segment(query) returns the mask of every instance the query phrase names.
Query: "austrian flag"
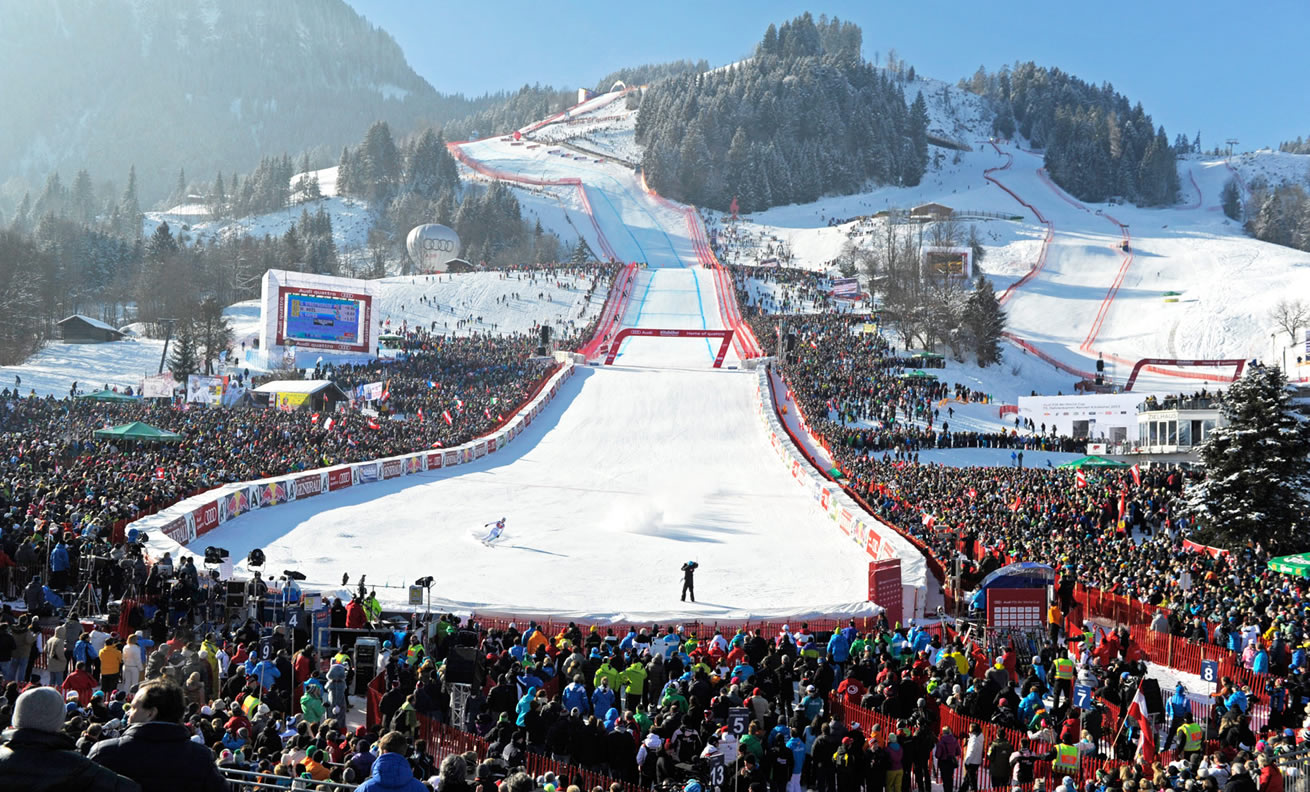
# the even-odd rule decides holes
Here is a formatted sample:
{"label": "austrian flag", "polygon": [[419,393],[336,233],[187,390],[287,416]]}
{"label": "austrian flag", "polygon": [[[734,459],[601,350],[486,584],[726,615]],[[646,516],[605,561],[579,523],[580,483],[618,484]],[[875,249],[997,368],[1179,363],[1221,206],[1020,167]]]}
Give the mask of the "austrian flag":
{"label": "austrian flag", "polygon": [[332,429],[335,424],[335,420],[331,417],[329,417],[324,424],[324,429],[328,431]]}
{"label": "austrian flag", "polygon": [[1081,470],[1077,470],[1075,482],[1076,484],[1076,488],[1081,489],[1087,487],[1087,481],[1084,472]]}
{"label": "austrian flag", "polygon": [[453,424],[453,420],[450,412],[447,410],[442,412],[442,417],[448,425]]}

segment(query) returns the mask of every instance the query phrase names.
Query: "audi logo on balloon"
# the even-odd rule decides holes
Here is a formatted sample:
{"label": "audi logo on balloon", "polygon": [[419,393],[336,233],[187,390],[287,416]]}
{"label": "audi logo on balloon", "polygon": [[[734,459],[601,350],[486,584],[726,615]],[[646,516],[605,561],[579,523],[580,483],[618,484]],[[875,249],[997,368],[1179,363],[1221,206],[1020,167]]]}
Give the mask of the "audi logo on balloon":
{"label": "audi logo on balloon", "polygon": [[459,238],[455,231],[443,225],[429,223],[416,226],[407,234],[406,245],[411,260],[429,272],[447,272],[449,262],[459,256],[460,248]]}

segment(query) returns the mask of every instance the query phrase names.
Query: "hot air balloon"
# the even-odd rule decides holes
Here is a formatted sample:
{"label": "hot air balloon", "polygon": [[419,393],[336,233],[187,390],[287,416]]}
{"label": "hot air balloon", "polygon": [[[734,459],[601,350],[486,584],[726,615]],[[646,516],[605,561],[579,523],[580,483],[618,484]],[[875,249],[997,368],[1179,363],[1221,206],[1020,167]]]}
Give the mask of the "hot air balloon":
{"label": "hot air balloon", "polygon": [[457,258],[460,252],[460,241],[455,231],[443,225],[430,223],[417,226],[409,232],[406,242],[407,249],[411,259],[421,272],[430,273],[446,272],[450,261]]}

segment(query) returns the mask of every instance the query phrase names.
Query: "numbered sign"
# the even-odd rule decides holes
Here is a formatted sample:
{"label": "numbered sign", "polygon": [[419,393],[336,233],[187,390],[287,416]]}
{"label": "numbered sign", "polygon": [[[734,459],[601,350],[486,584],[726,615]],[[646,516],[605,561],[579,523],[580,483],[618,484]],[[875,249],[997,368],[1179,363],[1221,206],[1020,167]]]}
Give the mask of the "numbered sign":
{"label": "numbered sign", "polygon": [[728,719],[727,724],[730,732],[739,738],[746,733],[749,722],[749,710],[744,707],[731,707],[728,712]]}
{"label": "numbered sign", "polygon": [[1073,697],[1075,706],[1081,709],[1090,709],[1093,703],[1092,688],[1086,685],[1075,685]]}
{"label": "numbered sign", "polygon": [[724,762],[724,755],[717,753],[708,757],[709,768],[708,766],[709,787],[714,792],[722,792],[725,784],[726,776],[726,772]]}
{"label": "numbered sign", "polygon": [[1201,666],[1201,676],[1203,681],[1214,684],[1217,686],[1220,680],[1218,669],[1218,662],[1213,660],[1203,660]]}
{"label": "numbered sign", "polygon": [[260,638],[259,653],[259,657],[261,661],[266,660],[271,660],[273,657],[272,639],[270,635],[269,637]]}

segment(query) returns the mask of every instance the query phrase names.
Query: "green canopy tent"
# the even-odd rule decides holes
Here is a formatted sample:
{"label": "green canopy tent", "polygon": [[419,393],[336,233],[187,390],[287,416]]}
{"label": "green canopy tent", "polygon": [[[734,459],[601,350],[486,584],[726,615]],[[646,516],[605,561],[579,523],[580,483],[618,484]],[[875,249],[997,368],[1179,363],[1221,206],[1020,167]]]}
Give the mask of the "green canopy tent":
{"label": "green canopy tent", "polygon": [[936,376],[928,373],[920,369],[915,369],[915,370],[902,374],[900,378],[905,379],[916,380],[933,381],[938,380]]}
{"label": "green canopy tent", "polygon": [[1098,456],[1086,456],[1075,460],[1063,463],[1057,466],[1060,468],[1070,468],[1080,470],[1085,468],[1100,469],[1125,468],[1130,467],[1127,463],[1113,460]]}
{"label": "green canopy tent", "polygon": [[126,395],[109,390],[101,390],[81,395],[79,398],[97,401],[112,402],[135,402],[139,400],[138,397]]}
{"label": "green canopy tent", "polygon": [[1293,555],[1276,557],[1269,560],[1268,566],[1271,570],[1290,575],[1310,578],[1310,553],[1300,553]]}
{"label": "green canopy tent", "polygon": [[182,435],[157,428],[141,422],[131,422],[131,423],[93,431],[93,435],[98,438],[113,440],[127,440],[137,442],[179,442],[184,439]]}

